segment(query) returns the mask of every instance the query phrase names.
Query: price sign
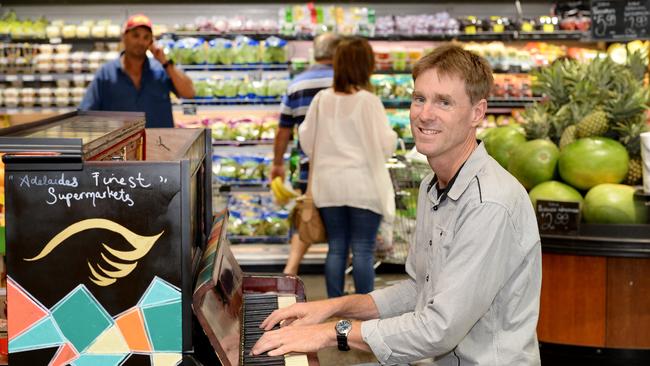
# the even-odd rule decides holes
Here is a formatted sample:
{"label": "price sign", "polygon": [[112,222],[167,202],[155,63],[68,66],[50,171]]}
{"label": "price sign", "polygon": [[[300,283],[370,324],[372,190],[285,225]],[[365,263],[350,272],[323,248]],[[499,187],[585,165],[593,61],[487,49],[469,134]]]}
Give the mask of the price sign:
{"label": "price sign", "polygon": [[634,1],[626,0],[610,1],[592,0],[591,4],[592,8],[591,12],[592,22],[591,28],[592,38],[596,39],[619,40],[623,41],[628,40],[650,38],[650,0]]}
{"label": "price sign", "polygon": [[576,202],[563,202],[555,201],[537,200],[536,212],[540,233],[553,233],[558,234],[574,233],[578,231],[580,220],[580,204]]}
{"label": "price sign", "polygon": [[184,116],[185,115],[196,115],[197,109],[196,105],[190,104],[184,104],[182,107]]}
{"label": "price sign", "polygon": [[41,81],[46,82],[53,81],[53,76],[51,75],[42,75],[40,78]]}

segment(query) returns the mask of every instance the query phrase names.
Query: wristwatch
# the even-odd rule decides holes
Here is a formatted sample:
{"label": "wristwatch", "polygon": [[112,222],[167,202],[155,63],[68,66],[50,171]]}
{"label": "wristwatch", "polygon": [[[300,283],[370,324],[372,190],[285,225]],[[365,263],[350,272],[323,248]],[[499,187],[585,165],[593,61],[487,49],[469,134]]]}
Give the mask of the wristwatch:
{"label": "wristwatch", "polygon": [[335,328],[337,336],[337,342],[339,351],[349,351],[350,349],[348,342],[348,335],[351,331],[352,325],[351,321],[347,320],[341,320],[336,323]]}
{"label": "wristwatch", "polygon": [[168,66],[173,65],[174,65],[174,61],[172,60],[167,60],[163,65],[162,63],[162,67],[165,69],[167,69]]}

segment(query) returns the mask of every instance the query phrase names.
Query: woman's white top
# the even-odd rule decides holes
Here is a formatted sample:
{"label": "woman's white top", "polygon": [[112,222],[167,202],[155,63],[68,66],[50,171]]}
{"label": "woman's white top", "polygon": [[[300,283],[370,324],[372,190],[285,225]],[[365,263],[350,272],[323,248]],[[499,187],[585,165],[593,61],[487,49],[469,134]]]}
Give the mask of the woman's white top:
{"label": "woman's white top", "polygon": [[[310,158],[310,169],[313,173],[311,190],[316,207],[348,206],[370,210],[383,216],[384,220],[392,222],[395,210],[394,193],[390,177],[385,163],[395,150],[397,136],[390,126],[383,105],[378,97],[368,91],[362,90],[350,95],[340,95],[335,93],[331,87],[318,93],[311,103],[305,118],[299,128],[299,139],[302,149]],[[316,149],[314,158],[314,145]]]}

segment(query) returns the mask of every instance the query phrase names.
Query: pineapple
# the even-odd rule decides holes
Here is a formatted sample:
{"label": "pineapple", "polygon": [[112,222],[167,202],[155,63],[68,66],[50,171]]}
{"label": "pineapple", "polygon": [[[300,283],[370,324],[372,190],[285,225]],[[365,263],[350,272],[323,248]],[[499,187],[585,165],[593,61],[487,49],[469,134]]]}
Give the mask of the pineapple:
{"label": "pineapple", "polygon": [[642,178],[642,160],[640,156],[635,156],[630,158],[628,168],[628,172],[624,183],[630,185],[636,185],[640,183]]}
{"label": "pineapple", "polygon": [[576,127],[575,125],[571,125],[566,128],[563,132],[560,139],[559,144],[560,149],[564,148],[566,146],[575,141],[576,137]]}
{"label": "pineapple", "polygon": [[549,138],[549,131],[551,126],[549,122],[550,118],[546,105],[538,103],[531,106],[527,107],[521,116],[525,122],[523,126],[526,136],[528,140]]}
{"label": "pineapple", "polygon": [[578,138],[596,136],[602,136],[608,131],[609,127],[608,120],[608,116],[606,112],[601,109],[597,109],[590,113],[577,123],[576,128],[576,135]]}

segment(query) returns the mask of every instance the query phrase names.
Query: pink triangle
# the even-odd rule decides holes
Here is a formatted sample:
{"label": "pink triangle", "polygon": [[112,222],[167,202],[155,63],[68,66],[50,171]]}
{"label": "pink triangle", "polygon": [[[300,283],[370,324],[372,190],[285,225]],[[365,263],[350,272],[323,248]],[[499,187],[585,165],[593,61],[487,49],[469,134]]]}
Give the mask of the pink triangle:
{"label": "pink triangle", "polygon": [[10,278],[8,278],[7,288],[8,332],[9,341],[49,314],[44,307],[35,300],[31,298],[29,294]]}
{"label": "pink triangle", "polygon": [[58,350],[56,355],[54,359],[50,362],[49,366],[64,366],[68,364],[73,360],[79,357],[79,355],[72,345],[70,343],[66,343]]}

